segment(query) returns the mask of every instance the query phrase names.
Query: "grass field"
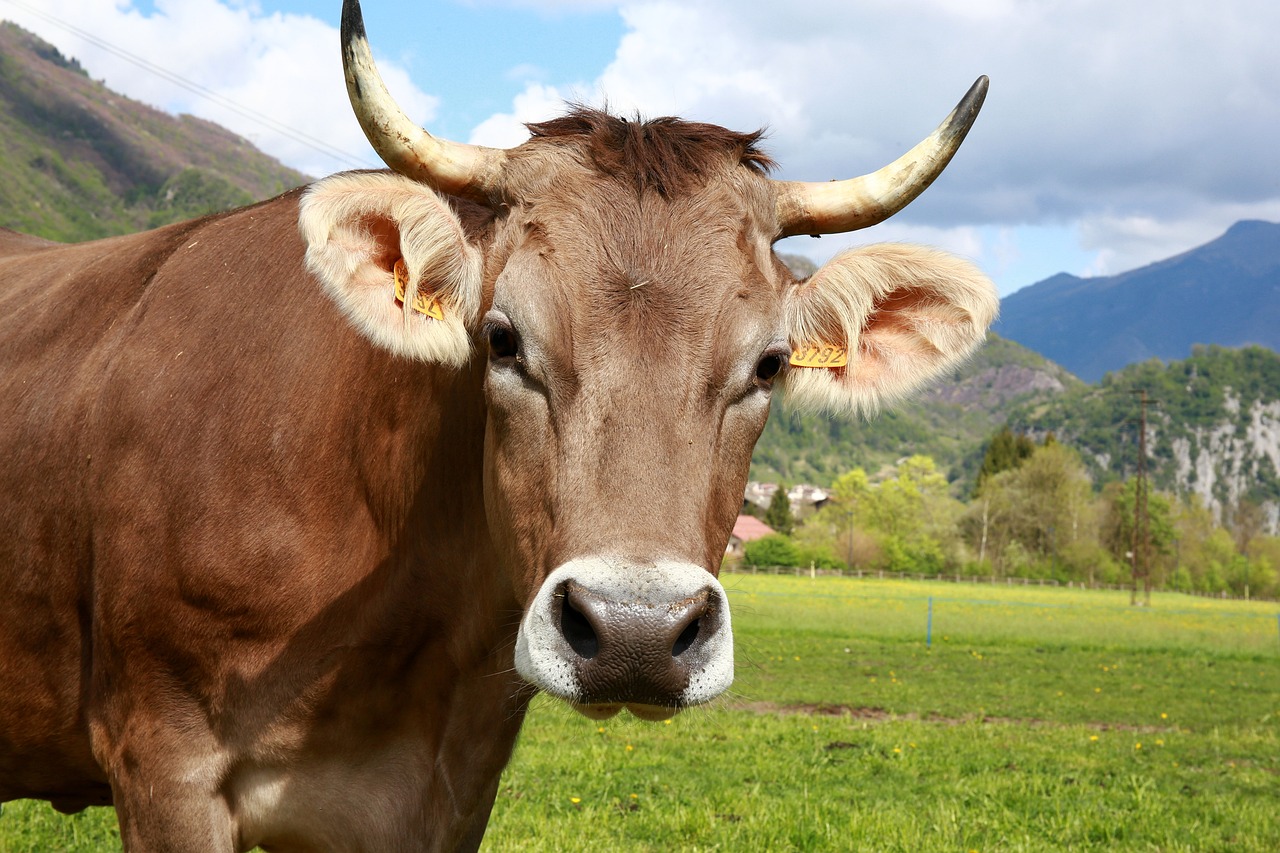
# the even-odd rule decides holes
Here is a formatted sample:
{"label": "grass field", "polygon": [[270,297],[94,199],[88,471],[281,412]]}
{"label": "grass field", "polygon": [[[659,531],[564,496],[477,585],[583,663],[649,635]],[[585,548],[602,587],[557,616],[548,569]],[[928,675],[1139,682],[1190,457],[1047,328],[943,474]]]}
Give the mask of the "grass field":
{"label": "grass field", "polygon": [[[485,845],[488,850],[792,850],[961,851],[1054,850],[1277,851],[1280,842],[1280,605],[1153,595],[1151,608],[1130,608],[1127,593],[844,579],[727,575],[740,667],[732,695],[711,709],[695,709],[664,725],[621,718],[595,724],[550,701],[536,703],[500,792]],[[26,801],[7,805],[0,821],[0,851],[117,850],[111,812],[97,809],[70,819]],[[932,646],[924,644],[930,595],[933,600]]]}

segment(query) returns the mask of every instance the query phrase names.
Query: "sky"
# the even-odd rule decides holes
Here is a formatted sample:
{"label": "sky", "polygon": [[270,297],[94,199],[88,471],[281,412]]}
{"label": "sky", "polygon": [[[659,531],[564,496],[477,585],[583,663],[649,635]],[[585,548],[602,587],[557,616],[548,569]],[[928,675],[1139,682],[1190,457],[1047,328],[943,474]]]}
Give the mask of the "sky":
{"label": "sky", "polygon": [[[781,165],[778,178],[813,181],[858,176],[887,164],[933,130],[980,74],[992,78],[986,106],[950,167],[924,195],[882,225],[845,235],[788,238],[777,249],[823,261],[848,246],[895,240],[935,245],[975,260],[1005,294],[1063,271],[1080,276],[1110,275],[1163,259],[1213,239],[1241,218],[1280,221],[1280,49],[1280,2],[1254,0],[843,0],[364,0],[365,25],[382,75],[407,115],[434,133],[462,141],[510,147],[526,137],[522,123],[558,116],[568,99],[604,106],[622,115],[675,115],[741,130],[769,129],[766,147]],[[174,113],[192,113],[227,126],[286,163],[312,176],[379,164],[350,112],[341,76],[338,29],[341,0],[0,0],[0,16],[35,32],[116,91]]]}

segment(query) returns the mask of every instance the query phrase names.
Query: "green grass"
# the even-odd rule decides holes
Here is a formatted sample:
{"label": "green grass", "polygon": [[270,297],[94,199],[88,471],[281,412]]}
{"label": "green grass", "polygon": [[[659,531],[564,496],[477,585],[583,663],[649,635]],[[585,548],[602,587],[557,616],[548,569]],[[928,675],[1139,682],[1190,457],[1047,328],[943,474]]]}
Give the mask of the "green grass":
{"label": "green grass", "polygon": [[[536,702],[500,791],[485,846],[489,850],[787,850],[968,851],[1041,850],[1272,851],[1280,849],[1280,645],[1276,604],[1216,601],[1155,594],[1150,608],[1129,608],[1127,594],[1062,589],[728,575],[739,664],[733,694],[710,709],[694,709],[668,724],[644,724],[625,717],[596,724],[549,700]],[[60,817],[40,803],[7,804],[0,825],[0,851],[118,850],[111,812],[97,809],[75,818]],[[928,597],[934,603],[932,648],[924,645]]]}
{"label": "green grass", "polygon": [[[535,707],[503,784],[485,845],[492,850],[1063,850],[1280,850],[1280,641],[1274,604],[1226,602],[1156,594],[1150,608],[1129,608],[1127,594],[1062,589],[728,575],[740,669],[733,696],[715,710],[689,712],[664,727],[620,719],[597,725],[547,701]],[[933,647],[924,645],[929,595],[934,597]]]}

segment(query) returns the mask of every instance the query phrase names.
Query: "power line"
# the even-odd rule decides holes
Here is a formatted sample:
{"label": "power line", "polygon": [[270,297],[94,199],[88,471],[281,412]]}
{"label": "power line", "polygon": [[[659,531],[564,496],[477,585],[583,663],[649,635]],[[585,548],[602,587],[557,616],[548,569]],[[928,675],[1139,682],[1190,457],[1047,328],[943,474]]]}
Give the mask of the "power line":
{"label": "power line", "polygon": [[1134,520],[1132,534],[1132,576],[1131,605],[1136,604],[1139,579],[1143,581],[1145,605],[1150,605],[1150,574],[1151,570],[1150,523],[1148,508],[1148,481],[1146,467],[1146,437],[1147,409],[1149,405],[1156,405],[1159,401],[1149,398],[1146,388],[1130,391],[1139,398],[1140,409],[1137,471],[1135,490]]}
{"label": "power line", "polygon": [[369,165],[367,161],[304,132],[284,124],[269,116],[242,105],[221,94],[151,62],[67,22],[18,0],[4,1],[65,31],[71,33],[108,52],[164,80],[191,92],[287,138],[350,167],[363,168]]}

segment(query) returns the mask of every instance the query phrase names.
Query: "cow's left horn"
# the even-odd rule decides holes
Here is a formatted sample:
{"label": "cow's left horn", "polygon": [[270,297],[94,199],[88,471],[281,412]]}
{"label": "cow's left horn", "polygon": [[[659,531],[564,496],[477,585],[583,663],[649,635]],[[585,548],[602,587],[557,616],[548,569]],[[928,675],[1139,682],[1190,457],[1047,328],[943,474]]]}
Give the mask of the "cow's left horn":
{"label": "cow's left horn", "polygon": [[781,236],[842,233],[868,227],[885,220],[906,206],[928,187],[946,167],[964,139],[977,115],[985,98],[989,81],[985,75],[976,81],[953,111],[932,134],[894,162],[873,173],[847,180],[822,183],[798,182],[779,182],[776,209]]}
{"label": "cow's left horn", "polygon": [[344,0],[341,23],[341,37],[344,71],[349,98],[361,126],[375,151],[392,170],[448,194],[466,197],[487,204],[493,203],[500,193],[500,182],[506,158],[504,150],[453,142],[432,135],[408,119],[389,94],[375,66],[368,43],[358,0]]}

